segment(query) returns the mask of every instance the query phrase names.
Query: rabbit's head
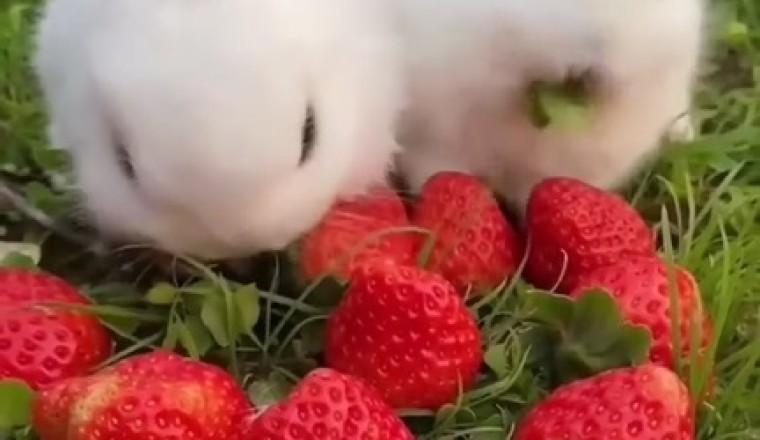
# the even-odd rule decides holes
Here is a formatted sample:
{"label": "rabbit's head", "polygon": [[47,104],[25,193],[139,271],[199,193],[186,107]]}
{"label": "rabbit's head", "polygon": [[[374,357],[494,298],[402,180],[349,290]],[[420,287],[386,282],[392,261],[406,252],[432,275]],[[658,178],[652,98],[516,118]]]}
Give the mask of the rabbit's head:
{"label": "rabbit's head", "polygon": [[104,234],[124,241],[144,242],[168,251],[204,258],[228,258],[284,247],[315,224],[338,197],[348,197],[384,180],[396,149],[392,134],[403,94],[399,56],[389,11],[377,0],[330,0],[314,3],[276,0],[178,1],[131,0],[52,0],[40,24],[35,64],[49,112],[51,143],[69,151],[86,209]]}

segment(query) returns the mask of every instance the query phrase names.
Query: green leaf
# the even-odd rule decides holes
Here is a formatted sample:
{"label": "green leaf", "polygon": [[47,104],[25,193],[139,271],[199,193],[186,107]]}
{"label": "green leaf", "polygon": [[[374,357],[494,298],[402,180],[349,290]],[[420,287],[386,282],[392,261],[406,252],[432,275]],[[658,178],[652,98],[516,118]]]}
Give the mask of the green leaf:
{"label": "green leaf", "polygon": [[230,336],[227,331],[227,313],[225,301],[219,294],[209,294],[204,297],[201,312],[201,317],[202,321],[213,337],[217,344],[221,347],[228,347],[230,344]]}
{"label": "green leaf", "polygon": [[105,316],[98,317],[103,323],[116,329],[123,334],[134,335],[137,330],[141,324],[139,320],[137,319],[127,317]]}
{"label": "green leaf", "polygon": [[590,104],[576,83],[569,81],[561,84],[534,84],[531,90],[531,114],[534,124],[540,128],[554,127],[563,130],[577,130],[587,127],[591,118]]}
{"label": "green leaf", "polygon": [[178,339],[179,341],[180,325],[179,320],[174,316],[168,325],[167,324],[166,333],[164,339],[162,343],[162,348],[168,350],[174,351],[177,345]]}
{"label": "green leaf", "polygon": [[[85,294],[101,306],[111,306],[116,308],[130,306],[130,308],[137,307],[142,304],[143,296],[133,285],[127,283],[115,282],[91,287],[83,288]],[[111,327],[121,334],[134,335],[137,330],[140,326],[142,321],[138,317],[132,316],[117,316],[113,314],[103,314],[98,317],[102,322]]]}
{"label": "green leaf", "polygon": [[332,276],[326,276],[320,280],[308,297],[308,304],[320,307],[335,307],[339,304],[343,297],[347,287],[347,283]]}
{"label": "green leaf", "polygon": [[313,320],[303,326],[303,327],[300,331],[301,340],[303,345],[303,350],[308,354],[314,354],[322,352],[324,348],[326,323],[327,324],[325,320]]}
{"label": "green leaf", "polygon": [[41,256],[41,250],[38,244],[22,242],[10,242],[2,241],[0,244],[0,267],[13,267],[31,269],[36,269]]}
{"label": "green leaf", "polygon": [[434,421],[436,427],[449,426],[455,419],[458,409],[455,405],[451,404],[445,404],[439,408],[436,412],[435,417],[435,423]]}
{"label": "green leaf", "polygon": [[569,332],[576,338],[585,341],[585,348],[591,352],[602,352],[614,343],[623,320],[618,306],[609,294],[603,291],[591,291],[580,296],[576,301],[574,311],[574,318]]}
{"label": "green leaf", "polygon": [[62,169],[67,165],[69,157],[67,152],[64,150],[45,148],[32,148],[31,151],[33,157],[36,163],[42,168],[46,170],[58,170]]}
{"label": "green leaf", "polygon": [[131,284],[122,282],[114,282],[85,287],[84,291],[90,298],[99,297],[95,300],[100,304],[112,304],[128,302],[133,303],[137,305],[143,302],[143,293]]}
{"label": "green leaf", "polygon": [[722,38],[723,42],[732,47],[740,47],[743,45],[748,43],[750,39],[750,34],[748,26],[743,22],[734,20],[727,25],[723,33]]}
{"label": "green leaf", "polygon": [[571,322],[573,315],[573,300],[568,296],[551,292],[539,291],[529,291],[524,293],[523,299],[527,308],[532,312],[531,317],[540,321],[552,327],[563,328],[567,326]]}
{"label": "green leaf", "polygon": [[34,431],[31,426],[29,426],[16,430],[13,435],[13,440],[38,440],[39,438]]}
{"label": "green leaf", "polygon": [[477,427],[482,430],[474,432],[469,435],[469,440],[504,440],[507,435],[507,428],[503,414],[494,414],[489,417],[479,422]]}
{"label": "green leaf", "polygon": [[11,251],[0,257],[0,267],[24,269],[37,270],[37,262],[26,253]]}
{"label": "green leaf", "polygon": [[180,293],[176,287],[166,282],[162,282],[153,286],[145,295],[145,301],[154,305],[169,305],[173,303]]}
{"label": "green leaf", "polygon": [[522,332],[519,336],[520,346],[530,348],[527,358],[527,363],[534,364],[552,356],[555,350],[556,328],[554,329],[547,326],[533,326]]}
{"label": "green leaf", "polygon": [[542,339],[549,343],[550,349],[541,350],[544,360],[549,362],[557,385],[597,374],[613,368],[637,365],[646,360],[648,356],[651,342],[649,331],[643,327],[629,323],[622,315],[613,295],[601,290],[594,290],[583,293],[575,299],[562,295],[537,291],[526,294],[525,301],[533,313],[530,317],[540,325],[527,334],[541,344]]}
{"label": "green leaf", "polygon": [[618,304],[610,293],[602,290],[592,290],[581,294],[576,302],[573,323],[571,330],[574,339],[584,342],[584,349],[591,355],[603,358],[608,362],[613,362],[621,366],[639,364],[648,358],[650,343],[649,332],[643,327],[628,323],[621,314]]}
{"label": "green leaf", "polygon": [[35,394],[33,390],[23,381],[15,379],[5,379],[0,381],[0,430],[6,431],[15,428],[24,426],[29,424],[31,420],[31,409]]}
{"label": "green leaf", "polygon": [[198,359],[206,354],[214,346],[214,341],[209,331],[199,317],[195,316],[188,316],[182,324],[180,328],[179,336],[179,340],[182,346],[187,350],[191,357]]}
{"label": "green leaf", "polygon": [[273,405],[286,399],[292,388],[292,384],[283,376],[277,372],[273,372],[267,378],[254,381],[249,385],[247,390],[250,400],[254,403],[256,407],[264,407]]}
{"label": "green leaf", "polygon": [[185,287],[180,288],[180,291],[187,294],[181,296],[183,303],[188,313],[195,315],[200,315],[206,297],[210,295],[222,295],[222,293],[218,286],[208,279],[203,279]]}
{"label": "green leaf", "polygon": [[70,211],[72,200],[70,194],[59,194],[54,192],[48,187],[37,181],[27,184],[24,188],[25,196],[28,202],[52,217],[56,217],[61,216]]}
{"label": "green leaf", "polygon": [[64,304],[59,307],[69,310],[77,310],[98,315],[101,319],[110,318],[124,318],[133,319],[141,322],[166,323],[166,316],[133,308],[115,306],[113,305],[95,305],[79,306],[68,304]]}
{"label": "green leaf", "polygon": [[484,355],[484,361],[489,368],[500,378],[507,376],[509,374],[509,370],[506,352],[507,349],[506,344],[495,344],[488,347]]}
{"label": "green leaf", "polygon": [[254,327],[258,320],[260,315],[260,308],[258,290],[252,285],[245,285],[240,287],[234,292],[233,296],[238,316],[237,322],[239,326],[237,336],[248,333]]}

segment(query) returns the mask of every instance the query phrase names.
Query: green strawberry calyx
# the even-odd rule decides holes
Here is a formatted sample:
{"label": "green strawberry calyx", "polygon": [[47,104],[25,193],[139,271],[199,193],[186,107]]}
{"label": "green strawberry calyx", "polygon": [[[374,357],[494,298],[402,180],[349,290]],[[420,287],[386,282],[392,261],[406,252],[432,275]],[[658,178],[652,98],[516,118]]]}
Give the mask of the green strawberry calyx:
{"label": "green strawberry calyx", "polygon": [[546,350],[539,354],[552,370],[550,374],[557,385],[592,376],[610,369],[622,367],[639,365],[647,360],[651,343],[651,336],[649,330],[642,326],[631,324],[623,317],[613,297],[606,291],[596,289],[585,292],[576,299],[563,295],[541,291],[530,291],[525,293],[525,304],[531,310],[530,319],[536,324],[528,335],[536,341],[542,341]]}

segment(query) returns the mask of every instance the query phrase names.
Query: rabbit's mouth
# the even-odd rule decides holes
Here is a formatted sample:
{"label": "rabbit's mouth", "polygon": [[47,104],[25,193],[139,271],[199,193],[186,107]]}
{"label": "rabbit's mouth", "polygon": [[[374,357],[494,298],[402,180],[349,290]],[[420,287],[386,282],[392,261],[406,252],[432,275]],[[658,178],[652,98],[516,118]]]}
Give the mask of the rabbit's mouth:
{"label": "rabbit's mouth", "polygon": [[578,125],[588,124],[593,112],[595,104],[604,92],[606,82],[605,77],[601,69],[590,68],[578,73],[570,73],[562,82],[533,81],[526,86],[526,101],[527,111],[534,126],[540,129],[561,126],[565,128],[583,128]]}

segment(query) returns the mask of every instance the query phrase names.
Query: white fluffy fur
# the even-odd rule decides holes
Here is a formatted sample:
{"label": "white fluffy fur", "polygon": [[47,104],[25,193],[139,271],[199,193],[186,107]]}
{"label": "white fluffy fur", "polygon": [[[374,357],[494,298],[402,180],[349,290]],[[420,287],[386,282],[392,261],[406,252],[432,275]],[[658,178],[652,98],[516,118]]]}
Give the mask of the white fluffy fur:
{"label": "white fluffy fur", "polygon": [[[400,165],[416,191],[431,174],[444,169],[467,171],[486,177],[500,193],[522,208],[533,185],[547,176],[562,175],[580,178],[609,190],[625,182],[648,159],[656,153],[662,136],[688,137],[691,128],[688,117],[692,87],[702,46],[703,8],[701,0],[408,0],[405,4],[404,38],[408,43],[411,70],[410,101],[400,139],[407,150]],[[524,88],[531,79],[557,80],[590,67],[601,74],[603,90],[596,104],[600,111],[586,130],[576,133],[537,130],[531,123],[524,108]]]}
{"label": "white fluffy fur", "polygon": [[[71,150],[86,205],[103,231],[129,239],[148,240],[167,250],[210,258],[229,257],[284,247],[316,223],[336,197],[354,194],[383,179],[395,152],[394,118],[405,103],[402,125],[395,134],[406,149],[399,164],[415,190],[434,172],[446,169],[468,171],[485,177],[508,199],[522,205],[534,183],[549,175],[576,176],[607,189],[623,182],[656,151],[661,137],[667,130],[689,133],[688,118],[668,127],[687,109],[701,45],[703,0],[326,0],[312,2],[289,0],[52,0],[40,25],[36,64],[52,117],[50,132],[55,145]],[[532,79],[557,80],[591,67],[601,74],[604,86],[599,115],[585,132],[573,134],[535,130],[524,109],[524,88]],[[312,159],[299,168],[301,127],[308,102],[315,105],[319,136]],[[114,152],[115,139],[122,139],[131,155],[139,180],[131,184],[118,168]]]}
{"label": "white fluffy fur", "polygon": [[[393,137],[394,118],[402,104],[403,90],[394,24],[384,0],[325,0],[317,2],[282,0],[51,0],[40,24],[35,63],[50,110],[52,143],[73,153],[74,168],[89,211],[105,233],[130,240],[147,241],[170,251],[211,258],[232,257],[285,246],[316,223],[337,196],[350,196],[384,179],[396,147]],[[302,126],[308,102],[314,105],[319,133],[311,159],[299,168]],[[138,183],[129,183],[117,165],[114,144],[120,138],[131,155]]]}

